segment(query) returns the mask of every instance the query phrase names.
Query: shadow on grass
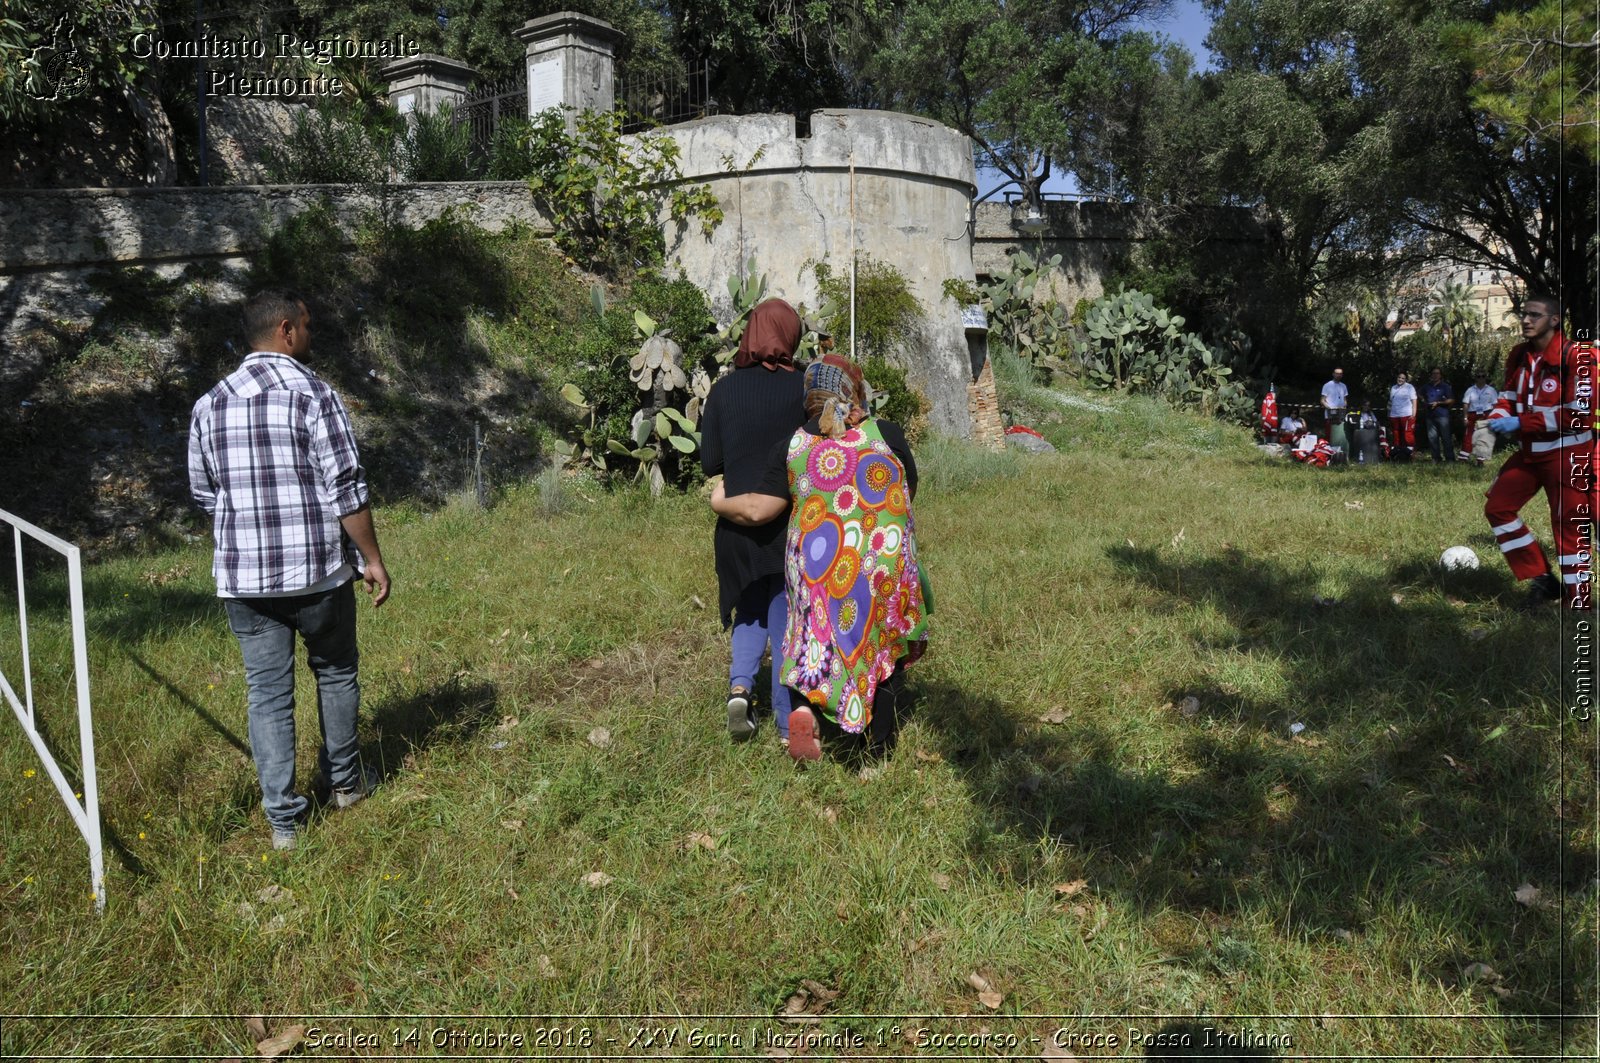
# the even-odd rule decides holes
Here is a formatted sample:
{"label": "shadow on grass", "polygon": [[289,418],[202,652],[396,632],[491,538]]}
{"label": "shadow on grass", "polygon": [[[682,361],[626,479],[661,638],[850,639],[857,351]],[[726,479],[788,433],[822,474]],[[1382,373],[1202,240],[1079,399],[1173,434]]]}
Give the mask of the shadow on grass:
{"label": "shadow on grass", "polygon": [[488,725],[498,721],[499,693],[496,684],[484,682],[464,684],[456,677],[437,685],[379,705],[372,711],[371,738],[362,744],[361,755],[365,765],[376,768],[385,780],[400,771],[414,752],[437,744],[466,741]]}
{"label": "shadow on grass", "polygon": [[[1397,607],[1390,598],[1395,580],[1433,576],[1399,571],[1348,589],[1341,604],[1313,606],[1317,575],[1232,551],[1198,559],[1118,546],[1108,552],[1117,568],[1154,598],[1152,609],[1169,615],[1205,608],[1213,643],[1233,661],[1242,653],[1268,661],[1294,693],[1292,706],[1248,696],[1203,663],[1187,663],[1155,678],[1175,704],[1192,693],[1202,707],[1188,720],[1169,707],[1157,726],[1180,729],[1171,755],[1155,765],[1129,756],[1119,730],[1069,715],[1061,725],[1042,728],[980,692],[913,676],[922,718],[943,740],[945,758],[964,774],[970,794],[993,815],[968,841],[973,862],[1018,881],[1056,874],[1037,842],[1048,839],[1074,855],[1096,892],[1153,915],[1171,907],[1192,914],[1198,927],[1161,942],[1164,949],[1190,967],[1247,973],[1262,963],[1254,946],[1228,929],[1234,916],[1267,914],[1281,935],[1320,941],[1330,950],[1359,950],[1366,934],[1402,932],[1425,942],[1411,962],[1444,985],[1463,986],[1467,966],[1486,961],[1503,976],[1509,1010],[1548,1013],[1584,1000],[1576,927],[1556,906],[1520,906],[1512,896],[1522,882],[1537,884],[1547,897],[1586,889],[1594,855],[1572,834],[1593,811],[1559,788],[1550,750],[1563,721],[1521,704],[1558,704],[1554,616],[1509,619],[1549,652],[1499,652],[1491,675],[1471,629],[1507,618],[1499,607],[1482,601],[1504,574],[1469,573],[1455,591],[1471,601]],[[1309,727],[1295,737],[1287,724],[1302,721]]]}
{"label": "shadow on grass", "polygon": [[154,668],[135,652],[128,651],[127,655],[134,664],[169,695],[192,712],[222,738],[246,757],[250,757],[250,749],[247,743],[232,731],[215,716]]}

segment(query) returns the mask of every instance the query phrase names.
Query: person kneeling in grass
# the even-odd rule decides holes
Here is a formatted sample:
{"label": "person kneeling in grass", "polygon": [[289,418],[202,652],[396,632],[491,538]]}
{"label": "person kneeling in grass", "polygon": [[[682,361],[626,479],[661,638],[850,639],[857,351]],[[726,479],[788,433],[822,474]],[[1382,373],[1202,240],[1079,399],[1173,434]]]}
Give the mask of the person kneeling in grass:
{"label": "person kneeling in grass", "polygon": [[[807,423],[773,448],[765,479],[755,491],[728,497],[720,484],[710,499],[715,513],[736,523],[754,525],[776,518],[793,501],[785,548],[785,580],[789,614],[782,646],[781,679],[846,732],[866,735],[873,751],[886,750],[894,731],[891,688],[900,669],[920,658],[926,647],[928,615],[931,609],[918,564],[911,504],[917,480],[916,467],[903,430],[892,422],[871,419],[865,411],[866,391],[860,368],[842,356],[829,354],[807,366],[804,379]],[[789,754],[800,761],[820,758],[816,720],[804,705],[791,713]]]}

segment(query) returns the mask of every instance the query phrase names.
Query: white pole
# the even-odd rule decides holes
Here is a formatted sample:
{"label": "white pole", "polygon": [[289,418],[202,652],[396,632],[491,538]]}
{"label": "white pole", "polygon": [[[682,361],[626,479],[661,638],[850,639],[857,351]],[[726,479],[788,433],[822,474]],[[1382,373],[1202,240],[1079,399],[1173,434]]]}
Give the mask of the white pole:
{"label": "white pole", "polygon": [[92,890],[97,911],[104,912],[105,900],[103,853],[89,679],[80,551],[75,545],[67,556],[80,737],[81,767],[84,783],[82,832],[89,848]]}
{"label": "white pole", "polygon": [[27,725],[31,730],[35,725],[35,721],[30,658],[28,624],[25,592],[22,529],[14,526],[14,544],[17,580],[22,664],[24,679]]}
{"label": "white pole", "polygon": [[855,169],[852,149],[849,157],[850,239],[850,250],[851,254],[850,273],[850,355],[852,361],[856,360],[856,220],[855,193]]}

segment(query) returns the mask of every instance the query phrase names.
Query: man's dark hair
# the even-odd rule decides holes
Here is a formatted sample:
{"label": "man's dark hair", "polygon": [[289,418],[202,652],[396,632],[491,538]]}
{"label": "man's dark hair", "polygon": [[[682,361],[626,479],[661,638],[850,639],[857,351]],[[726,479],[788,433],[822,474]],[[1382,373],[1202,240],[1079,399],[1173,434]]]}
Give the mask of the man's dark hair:
{"label": "man's dark hair", "polygon": [[1563,306],[1559,297],[1543,293],[1536,293],[1527,297],[1524,301],[1524,306],[1534,302],[1546,306],[1550,314],[1559,320],[1563,314]]}
{"label": "man's dark hair", "polygon": [[294,292],[275,289],[256,293],[247,299],[242,310],[241,318],[245,339],[252,343],[270,336],[284,320],[298,323],[300,312],[305,300]]}

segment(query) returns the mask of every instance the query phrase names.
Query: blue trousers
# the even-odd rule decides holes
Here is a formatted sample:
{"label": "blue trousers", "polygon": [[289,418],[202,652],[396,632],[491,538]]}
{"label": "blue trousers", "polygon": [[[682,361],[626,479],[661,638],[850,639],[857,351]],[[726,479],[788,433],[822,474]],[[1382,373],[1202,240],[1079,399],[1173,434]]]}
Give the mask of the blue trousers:
{"label": "blue trousers", "polygon": [[730,686],[752,690],[763,652],[770,646],[773,660],[771,680],[771,701],[776,729],[781,737],[788,737],[788,721],[791,708],[790,690],[781,681],[783,655],[782,644],[788,616],[786,591],[782,574],[775,574],[755,580],[743,589],[734,611],[731,639]]}
{"label": "blue trousers", "polygon": [[249,737],[263,796],[263,809],[275,832],[292,833],[308,808],[310,802],[295,790],[294,658],[297,632],[305,644],[308,664],[317,681],[319,720],[323,741],[318,757],[323,777],[335,790],[360,788],[356,732],[360,695],[357,675],[356,608],[352,581],[330,591],[292,597],[224,599],[231,629],[240,644],[247,682]]}

